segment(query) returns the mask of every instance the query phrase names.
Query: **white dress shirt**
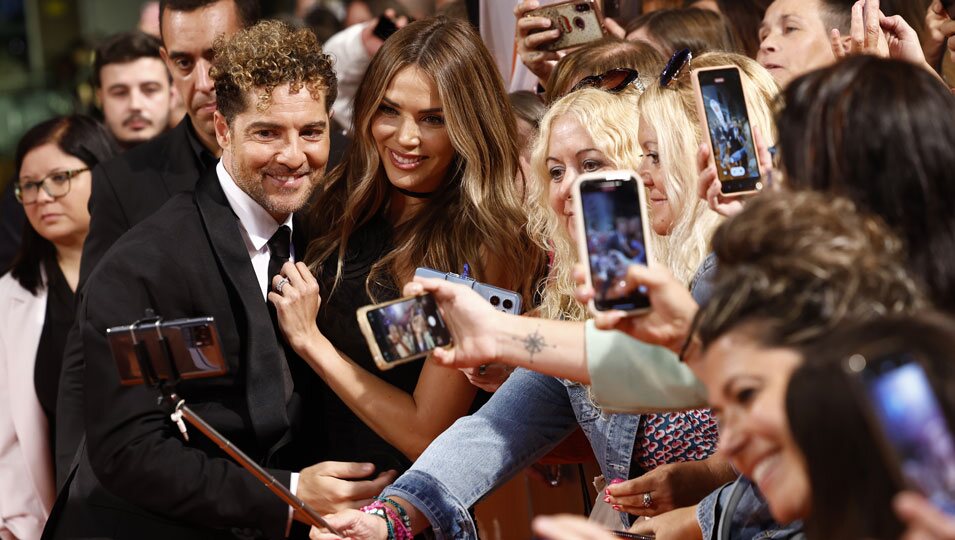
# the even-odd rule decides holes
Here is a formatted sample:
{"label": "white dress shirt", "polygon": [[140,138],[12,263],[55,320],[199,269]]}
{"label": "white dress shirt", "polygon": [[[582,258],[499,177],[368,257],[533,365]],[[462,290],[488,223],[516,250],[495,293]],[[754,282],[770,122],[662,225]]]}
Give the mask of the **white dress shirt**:
{"label": "white dress shirt", "polygon": [[[266,285],[273,276],[268,276],[268,266],[270,259],[270,253],[267,243],[281,225],[287,225],[293,231],[293,224],[291,214],[284,222],[280,224],[260,205],[238,186],[224,166],[221,159],[216,166],[217,176],[227,199],[238,220],[243,239],[246,245],[264,300],[268,292]],[[294,262],[296,257],[292,247],[290,260]]]}
{"label": "white dress shirt", "polygon": [[[268,290],[266,284],[274,276],[268,276],[268,267],[270,259],[270,253],[267,243],[279,228],[284,224],[293,230],[292,214],[280,224],[258,203],[239,187],[226,169],[221,159],[216,166],[216,173],[227,200],[236,216],[241,234],[246,246],[264,299],[267,299]],[[296,493],[299,474],[292,472],[289,488],[292,493]],[[286,536],[288,536],[292,522],[294,510],[290,505]],[[294,246],[290,246],[291,262],[295,261]]]}

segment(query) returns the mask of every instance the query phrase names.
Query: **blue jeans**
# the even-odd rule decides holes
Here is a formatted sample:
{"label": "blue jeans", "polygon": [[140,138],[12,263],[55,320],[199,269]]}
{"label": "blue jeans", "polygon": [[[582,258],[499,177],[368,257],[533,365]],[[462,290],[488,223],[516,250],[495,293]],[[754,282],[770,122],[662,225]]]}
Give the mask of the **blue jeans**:
{"label": "blue jeans", "polygon": [[546,454],[577,427],[577,421],[565,387],[557,378],[518,368],[480,410],[457,421],[434,441],[409,470],[384,491],[383,495],[400,497],[408,501],[426,516],[437,539],[474,539],[478,537],[475,526],[467,510],[488,493]]}
{"label": "blue jeans", "polygon": [[[604,476],[608,480],[629,478],[635,443],[641,421],[641,415],[603,413],[591,400],[587,387],[519,368],[481,409],[471,416],[461,418],[433,442],[408,471],[385,490],[384,495],[404,498],[425,514],[438,538],[477,538],[476,529],[467,510],[489,492],[547,453],[579,425],[589,440]],[[619,513],[621,526],[628,525],[628,514]]]}

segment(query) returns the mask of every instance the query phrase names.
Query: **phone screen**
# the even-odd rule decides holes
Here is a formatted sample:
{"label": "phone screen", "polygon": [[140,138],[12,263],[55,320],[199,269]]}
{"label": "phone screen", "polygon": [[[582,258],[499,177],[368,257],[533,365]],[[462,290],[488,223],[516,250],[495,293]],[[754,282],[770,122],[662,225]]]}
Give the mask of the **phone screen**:
{"label": "phone screen", "polygon": [[872,409],[884,436],[895,455],[903,477],[908,484],[922,492],[933,504],[949,515],[955,515],[955,440],[950,429],[950,425],[923,369],[916,359],[905,353],[881,361],[865,370],[863,378]]}
{"label": "phone screen", "polygon": [[368,311],[366,315],[377,345],[385,362],[391,363],[418,356],[440,346],[448,346],[451,342],[451,336],[438,310],[436,302],[430,293],[398,302],[393,303]]}
{"label": "phone screen", "polygon": [[759,167],[739,71],[735,68],[699,71],[698,75],[711,146],[713,150],[714,158],[723,193],[734,193],[755,191],[761,188]]}
{"label": "phone screen", "polygon": [[639,181],[631,180],[611,179],[581,181],[580,187],[581,202],[592,283],[595,290],[594,304],[598,310],[620,310],[629,311],[648,308],[650,304],[648,297],[640,290],[629,291],[619,285],[631,264],[647,265],[647,255],[638,190],[643,188]]}

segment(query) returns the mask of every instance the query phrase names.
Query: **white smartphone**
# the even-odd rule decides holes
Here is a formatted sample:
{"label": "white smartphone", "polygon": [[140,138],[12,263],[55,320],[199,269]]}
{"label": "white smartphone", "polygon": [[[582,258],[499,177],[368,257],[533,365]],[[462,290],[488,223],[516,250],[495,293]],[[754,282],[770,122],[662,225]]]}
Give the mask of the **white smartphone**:
{"label": "white smartphone", "polygon": [[621,310],[630,313],[641,313],[650,309],[649,298],[641,288],[631,289],[624,286],[623,280],[630,265],[647,265],[652,258],[648,241],[649,230],[643,185],[634,171],[619,170],[590,173],[579,176],[573,187],[579,256],[587,263],[587,282],[596,290],[590,306],[597,311]]}

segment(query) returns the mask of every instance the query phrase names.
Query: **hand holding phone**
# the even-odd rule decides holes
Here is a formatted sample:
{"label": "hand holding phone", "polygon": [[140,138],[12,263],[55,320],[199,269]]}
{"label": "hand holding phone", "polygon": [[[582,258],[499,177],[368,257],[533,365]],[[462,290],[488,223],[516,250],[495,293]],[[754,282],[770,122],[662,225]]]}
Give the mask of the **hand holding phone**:
{"label": "hand holding phone", "polygon": [[955,441],[952,411],[947,410],[938,397],[932,383],[917,357],[906,352],[870,359],[855,355],[846,360],[845,367],[856,383],[860,400],[874,431],[881,439],[881,448],[899,482],[920,492],[946,514],[955,516]]}
{"label": "hand holding phone", "polygon": [[738,67],[733,65],[693,70],[692,79],[696,92],[699,115],[709,142],[710,151],[721,186],[721,194],[725,196],[739,196],[760,191],[763,187],[755,143],[742,80],[743,75]]}
{"label": "hand holding phone", "polygon": [[360,308],[357,312],[359,326],[366,339],[375,362],[380,369],[384,370],[425,357],[437,347],[447,347],[452,341],[449,330],[442,317],[432,294],[424,294]]}
{"label": "hand holding phone", "polygon": [[551,20],[551,25],[547,30],[558,30],[558,36],[555,40],[542,43],[539,48],[546,51],[557,51],[585,44],[602,38],[605,34],[603,19],[599,4],[593,0],[568,0],[528,11],[525,15],[529,17],[543,17]]}
{"label": "hand holding phone", "polygon": [[595,311],[619,310],[629,313],[641,313],[650,309],[649,298],[641,288],[628,287],[625,278],[629,265],[646,265],[651,260],[644,188],[633,171],[601,171],[580,175],[573,186],[579,257],[586,262],[586,283],[594,289],[594,296],[590,303]]}

